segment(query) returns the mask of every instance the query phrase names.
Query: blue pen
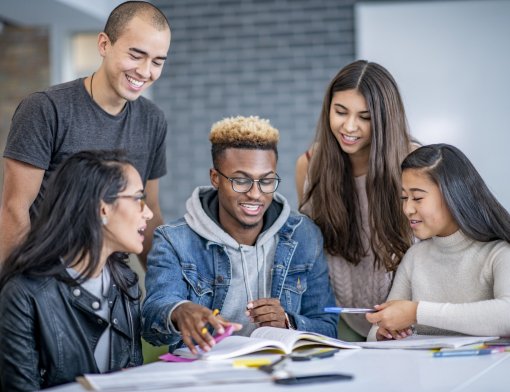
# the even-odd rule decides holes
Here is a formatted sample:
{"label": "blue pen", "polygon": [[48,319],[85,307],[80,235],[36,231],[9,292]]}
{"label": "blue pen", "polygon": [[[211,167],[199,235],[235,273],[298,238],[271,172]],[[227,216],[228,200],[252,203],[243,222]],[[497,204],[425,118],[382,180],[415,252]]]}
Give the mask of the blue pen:
{"label": "blue pen", "polygon": [[325,309],[324,307],[324,312],[329,313],[373,313],[378,311],[372,308],[354,308],[334,307],[326,307]]}
{"label": "blue pen", "polygon": [[460,350],[444,351],[434,352],[433,355],[435,357],[447,357],[466,356],[470,356],[487,355],[495,353],[503,352],[502,350],[498,349],[473,349],[469,350]]}

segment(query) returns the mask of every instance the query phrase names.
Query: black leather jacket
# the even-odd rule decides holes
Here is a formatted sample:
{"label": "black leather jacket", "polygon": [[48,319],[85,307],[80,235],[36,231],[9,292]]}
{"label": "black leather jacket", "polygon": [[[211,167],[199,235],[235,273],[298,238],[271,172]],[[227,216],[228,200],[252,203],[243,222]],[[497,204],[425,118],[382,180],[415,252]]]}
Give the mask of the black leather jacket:
{"label": "black leather jacket", "polygon": [[[131,301],[119,291],[112,279],[108,300],[111,308],[110,320],[100,318],[94,312],[94,308],[99,304],[99,300],[80,286],[71,286],[52,277],[34,277],[18,276],[8,282],[0,294],[0,391],[31,391],[74,381],[77,376],[87,373],[99,373],[94,356],[94,349],[102,333],[109,323],[111,327],[110,371],[143,364],[140,333],[140,301]],[[136,286],[131,288],[130,295],[137,297],[139,288]],[[132,274],[132,271],[126,269],[125,274]]]}

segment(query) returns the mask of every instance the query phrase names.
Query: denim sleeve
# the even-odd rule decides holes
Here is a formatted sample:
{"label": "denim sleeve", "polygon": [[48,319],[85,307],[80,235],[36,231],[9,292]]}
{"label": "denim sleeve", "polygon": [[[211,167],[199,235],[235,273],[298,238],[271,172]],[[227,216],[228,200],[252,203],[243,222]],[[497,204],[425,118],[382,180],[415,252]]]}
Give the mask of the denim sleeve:
{"label": "denim sleeve", "polygon": [[298,330],[308,331],[323,334],[330,337],[337,338],[337,332],[338,315],[324,312],[325,307],[335,306],[335,301],[329,278],[327,262],[324,253],[322,236],[319,230],[315,225],[308,222],[305,226],[305,230],[306,236],[302,236],[298,246],[307,247],[306,255],[314,259],[310,261],[314,264],[307,275],[307,290],[302,294],[301,307],[299,314],[288,312],[293,316]]}
{"label": "denim sleeve", "polygon": [[168,318],[171,311],[178,303],[188,299],[188,290],[187,283],[183,278],[182,271],[178,255],[169,238],[168,226],[160,226],[155,232],[151,251],[148,256],[148,266],[145,279],[146,295],[142,308],[142,334],[145,340],[154,345],[174,345],[180,342],[181,338],[168,324]]}
{"label": "denim sleeve", "polygon": [[0,312],[1,316],[0,329],[0,390],[6,391],[37,390],[41,388],[42,379],[39,370],[39,354],[37,350],[35,338],[37,334],[35,330],[34,310],[31,305],[30,297],[19,285],[9,282],[2,291],[0,299]]}

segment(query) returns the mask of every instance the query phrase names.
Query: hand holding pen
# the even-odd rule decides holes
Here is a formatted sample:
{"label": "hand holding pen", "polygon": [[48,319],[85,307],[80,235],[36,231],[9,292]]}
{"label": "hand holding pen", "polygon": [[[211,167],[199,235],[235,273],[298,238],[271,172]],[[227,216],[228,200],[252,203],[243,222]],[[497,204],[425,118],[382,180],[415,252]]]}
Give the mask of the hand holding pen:
{"label": "hand holding pen", "polygon": [[[368,321],[372,322],[371,319],[379,316],[368,315],[371,313],[376,313],[382,311],[388,304],[384,304],[382,305],[377,305],[373,308],[358,308],[336,307],[327,307],[323,310],[330,313],[359,314],[365,314]],[[384,328],[378,321],[374,323],[379,326],[376,336],[377,340],[382,340],[399,339],[404,338],[413,334],[412,328],[405,328],[398,330],[392,330]]]}
{"label": "hand holding pen", "polygon": [[232,325],[235,331],[242,329],[242,325],[235,323],[231,323],[220,316],[218,310],[213,311],[203,306],[190,302],[185,302],[178,306],[172,313],[171,321],[181,333],[184,344],[188,347],[193,354],[197,355],[198,351],[195,345],[197,345],[202,351],[207,352],[215,345],[215,340],[206,327],[209,323],[213,329],[219,334],[224,333],[226,327]]}
{"label": "hand holding pen", "polygon": [[375,305],[376,312],[371,314],[367,314],[366,318],[369,322],[378,326],[377,336],[377,340],[396,339],[401,339],[413,334],[412,332],[411,326],[416,323],[416,317],[418,302],[399,300],[392,300],[379,305]]}

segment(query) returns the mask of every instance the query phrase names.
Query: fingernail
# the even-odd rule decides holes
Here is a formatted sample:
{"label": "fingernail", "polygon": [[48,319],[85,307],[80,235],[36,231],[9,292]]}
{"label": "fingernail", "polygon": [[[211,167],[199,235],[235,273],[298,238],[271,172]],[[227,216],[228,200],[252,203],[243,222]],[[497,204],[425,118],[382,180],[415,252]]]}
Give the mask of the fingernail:
{"label": "fingernail", "polygon": [[251,302],[247,304],[247,309],[252,309],[253,308],[253,304]]}
{"label": "fingernail", "polygon": [[223,334],[225,332],[224,328],[220,326],[218,329],[218,333],[221,334]]}
{"label": "fingernail", "polygon": [[246,316],[250,316],[250,312],[248,311],[246,311],[245,314]]}

